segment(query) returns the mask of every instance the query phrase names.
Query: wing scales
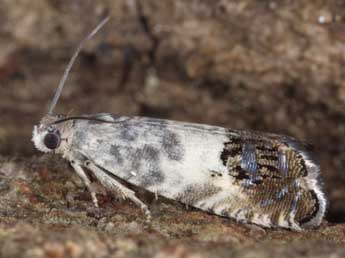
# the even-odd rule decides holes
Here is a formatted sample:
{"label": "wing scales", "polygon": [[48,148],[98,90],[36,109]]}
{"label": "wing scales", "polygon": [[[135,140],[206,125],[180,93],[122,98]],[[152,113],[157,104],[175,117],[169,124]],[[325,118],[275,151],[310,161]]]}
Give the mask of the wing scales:
{"label": "wing scales", "polygon": [[244,134],[236,138],[229,137],[229,142],[225,143],[222,157],[229,170],[229,174],[235,179],[235,184],[238,184],[247,197],[246,204],[240,204],[247,208],[249,217],[245,218],[250,221],[255,214],[268,215],[273,225],[288,223],[289,228],[294,221],[298,224],[307,223],[314,219],[320,210],[320,199],[317,193],[317,189],[313,189],[307,182],[315,178],[317,170],[316,165],[309,160],[310,165],[315,165],[312,169],[308,167],[306,159],[310,155],[303,150],[296,148],[300,145],[294,139],[293,144],[289,144],[291,138],[277,135],[252,133],[244,132]]}

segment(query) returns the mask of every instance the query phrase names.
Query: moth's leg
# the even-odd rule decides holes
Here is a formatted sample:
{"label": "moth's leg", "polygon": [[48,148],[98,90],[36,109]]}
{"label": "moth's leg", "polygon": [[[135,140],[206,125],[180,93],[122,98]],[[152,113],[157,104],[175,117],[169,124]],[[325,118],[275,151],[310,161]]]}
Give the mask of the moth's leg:
{"label": "moth's leg", "polygon": [[112,190],[118,194],[124,199],[128,198],[141,208],[144,212],[146,216],[148,221],[151,219],[151,215],[147,205],[135,196],[135,192],[126,187],[120,183],[114,178],[110,176],[104,171],[90,161],[86,161],[84,164],[88,169],[92,171],[99,181],[106,187]]}
{"label": "moth's leg", "polygon": [[88,177],[80,165],[76,164],[77,163],[73,161],[70,163],[72,167],[73,167],[76,172],[80,177],[81,178],[88,189],[91,195],[93,203],[94,203],[95,207],[98,207],[98,201],[96,195],[96,193],[92,190],[91,183],[90,179]]}

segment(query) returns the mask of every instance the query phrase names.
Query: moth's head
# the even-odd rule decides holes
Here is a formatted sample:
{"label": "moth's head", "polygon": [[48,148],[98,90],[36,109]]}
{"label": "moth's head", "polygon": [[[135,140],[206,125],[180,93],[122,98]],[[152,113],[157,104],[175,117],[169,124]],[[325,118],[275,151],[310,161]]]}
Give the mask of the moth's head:
{"label": "moth's head", "polygon": [[62,138],[65,130],[64,129],[63,124],[58,123],[58,124],[53,123],[64,118],[66,116],[62,115],[48,114],[42,119],[39,125],[34,126],[32,140],[34,144],[37,149],[43,152],[49,152],[57,150],[60,147]]}
{"label": "moth's head", "polygon": [[34,125],[32,141],[37,149],[43,152],[60,151],[58,150],[62,148],[61,143],[63,142],[62,139],[68,140],[70,132],[69,128],[70,122],[62,121],[65,116],[61,115],[55,115],[53,111],[57,103],[62,91],[71,69],[75,61],[83,47],[86,42],[90,39],[106,24],[110,17],[107,17],[101,21],[94,30],[83,39],[74,53],[67,66],[58,86],[58,87],[48,109],[48,114],[44,116],[39,125],[35,126]]}

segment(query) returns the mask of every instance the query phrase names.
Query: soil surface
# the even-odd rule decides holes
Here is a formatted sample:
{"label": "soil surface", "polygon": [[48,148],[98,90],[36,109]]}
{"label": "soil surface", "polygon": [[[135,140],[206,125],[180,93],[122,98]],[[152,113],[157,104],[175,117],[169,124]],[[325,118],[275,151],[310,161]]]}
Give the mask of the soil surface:
{"label": "soil surface", "polygon": [[[167,0],[111,0],[107,1],[1,0],[0,6],[0,257],[189,257],[345,257],[345,172],[345,66],[345,2],[336,0],[328,1],[285,1]],[[257,226],[241,224],[184,206],[176,202],[153,196],[141,189],[136,189],[137,195],[149,205],[153,218],[151,223],[147,223],[142,212],[130,202],[120,200],[108,193],[99,194],[100,208],[94,208],[87,190],[67,162],[56,155],[44,155],[35,150],[31,141],[32,127],[47,113],[47,108],[68,60],[81,39],[108,13],[111,17],[110,22],[83,50],[70,75],[65,89],[55,111],[74,115],[107,112],[124,115],[137,115],[211,124],[232,128],[260,130],[290,135],[313,144],[315,156],[319,161],[329,204],[327,215],[320,228],[301,232],[273,229],[264,229]]]}

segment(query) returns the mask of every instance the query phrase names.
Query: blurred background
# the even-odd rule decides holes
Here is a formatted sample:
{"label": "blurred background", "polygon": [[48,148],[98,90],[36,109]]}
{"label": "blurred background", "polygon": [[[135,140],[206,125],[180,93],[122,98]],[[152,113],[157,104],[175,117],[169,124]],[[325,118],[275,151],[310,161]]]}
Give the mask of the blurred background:
{"label": "blurred background", "polygon": [[143,1],[129,0],[78,0],[68,1],[46,0],[1,0],[0,7],[0,155],[7,157],[29,157],[40,154],[34,149],[30,140],[33,125],[38,123],[41,117],[46,114],[48,105],[69,59],[82,38],[106,15],[111,15],[111,20],[83,50],[71,73],[55,111],[59,113],[84,114],[107,112],[118,114],[147,116],[210,124],[239,129],[253,129],[290,135],[313,144],[315,156],[320,162],[326,190],[330,203],[327,218],[329,222],[345,222],[345,200],[345,143],[345,1],[339,0],[325,1],[255,1],[195,0],[191,1],[169,0],[162,1],[148,0]]}

